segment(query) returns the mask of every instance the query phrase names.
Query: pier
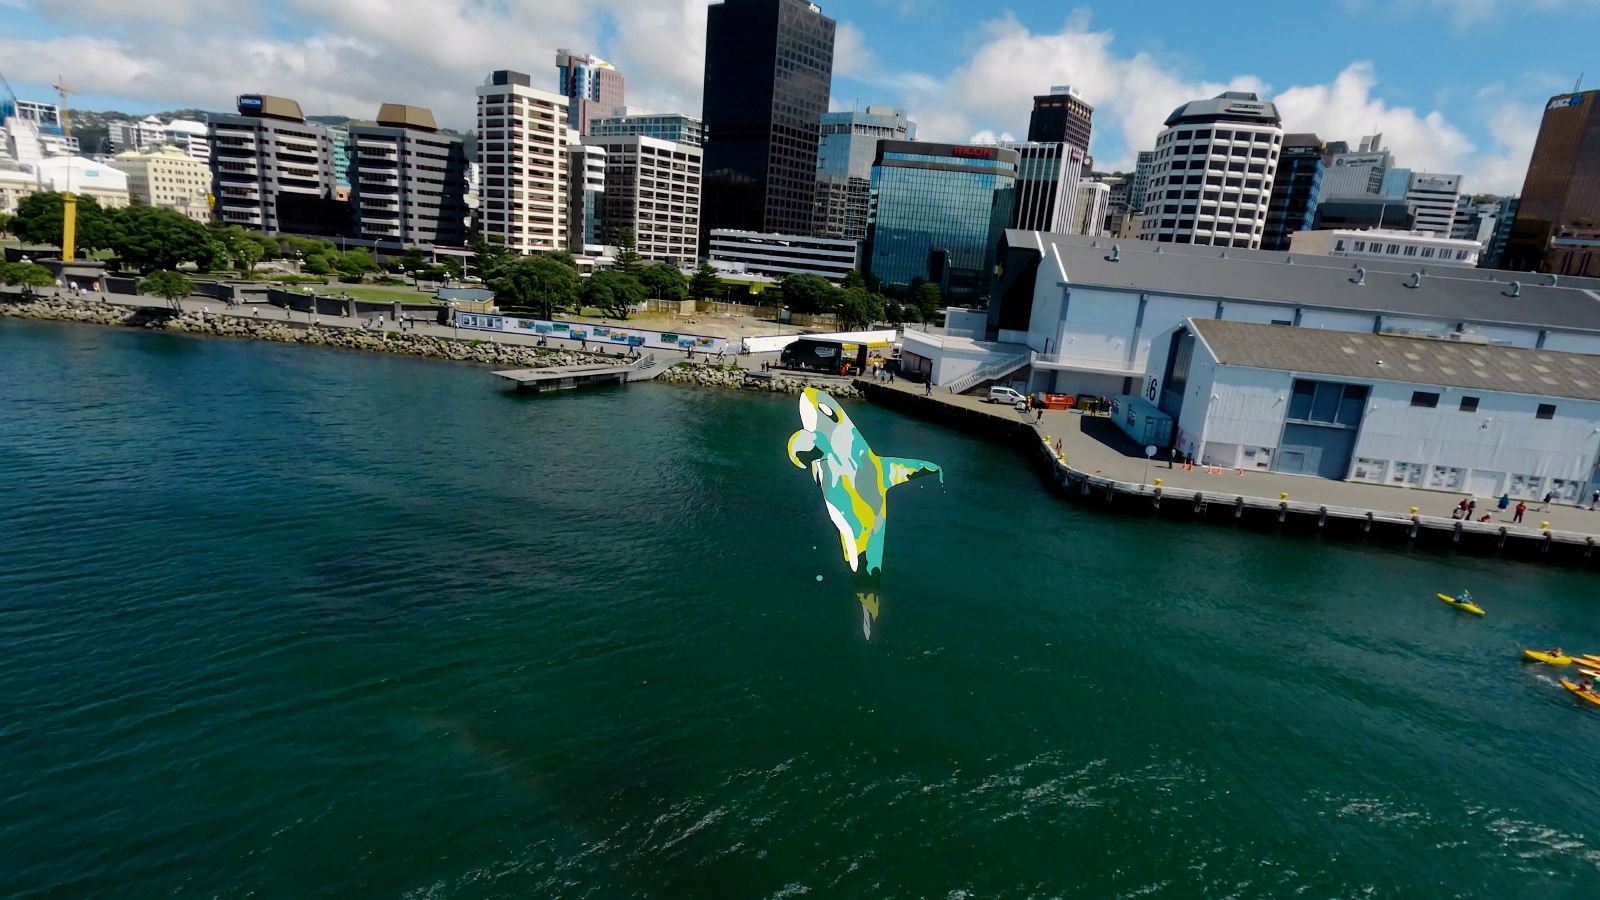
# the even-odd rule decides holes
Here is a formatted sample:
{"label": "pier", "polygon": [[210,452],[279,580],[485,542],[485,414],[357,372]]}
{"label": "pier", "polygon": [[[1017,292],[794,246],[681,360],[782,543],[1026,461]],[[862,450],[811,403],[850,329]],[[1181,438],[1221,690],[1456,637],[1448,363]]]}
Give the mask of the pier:
{"label": "pier", "polygon": [[1600,512],[1570,505],[1549,507],[1529,501],[1523,523],[1512,522],[1513,508],[1499,511],[1493,498],[1479,498],[1475,516],[1490,515],[1488,523],[1452,519],[1450,513],[1466,494],[1351,482],[1262,471],[1215,470],[1196,465],[1188,469],[1160,454],[1151,460],[1106,417],[1061,410],[1046,410],[1042,419],[978,397],[937,391],[925,396],[921,385],[898,383],[891,385],[860,378],[856,384],[868,401],[1017,445],[1062,497],[1123,514],[1180,519],[1269,531],[1322,535],[1400,545],[1438,548],[1476,555],[1539,560],[1586,566],[1600,563]]}
{"label": "pier", "polygon": [[627,365],[586,364],[496,371],[494,375],[514,382],[516,390],[534,392],[569,389],[592,384],[619,384],[652,379],[670,367],[658,363],[653,354],[648,354]]}

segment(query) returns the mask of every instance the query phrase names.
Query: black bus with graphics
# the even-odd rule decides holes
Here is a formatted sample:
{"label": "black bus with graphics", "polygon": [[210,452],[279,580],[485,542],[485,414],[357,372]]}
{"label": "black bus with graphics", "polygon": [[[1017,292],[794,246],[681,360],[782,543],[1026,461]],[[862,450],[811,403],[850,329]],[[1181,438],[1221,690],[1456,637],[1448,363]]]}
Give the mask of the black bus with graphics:
{"label": "black bus with graphics", "polygon": [[[802,337],[782,348],[779,367],[838,374],[860,374],[865,370],[869,348],[867,343],[844,342]],[[849,367],[847,372],[842,371],[845,366]]]}

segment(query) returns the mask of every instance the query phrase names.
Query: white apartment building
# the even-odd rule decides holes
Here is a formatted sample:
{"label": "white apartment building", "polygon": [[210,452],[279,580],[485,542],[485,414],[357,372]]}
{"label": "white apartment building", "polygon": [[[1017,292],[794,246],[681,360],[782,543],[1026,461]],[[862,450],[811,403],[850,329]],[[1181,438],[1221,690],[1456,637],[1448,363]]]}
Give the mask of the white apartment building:
{"label": "white apartment building", "polygon": [[132,150],[141,150],[153,144],[171,144],[184,153],[202,162],[209,163],[210,153],[206,124],[195,120],[173,119],[164,123],[156,116],[148,116],[143,119],[132,122],[113,123],[107,131],[113,153]]}
{"label": "white apartment building", "polygon": [[1417,263],[1419,269],[1441,265],[1464,267],[1475,267],[1484,248],[1483,244],[1474,240],[1460,240],[1421,230],[1406,231],[1382,229],[1332,229],[1295,232],[1291,237],[1289,252],[1320,256],[1336,256],[1357,259],[1379,259]]}
{"label": "white apartment building", "polygon": [[478,155],[481,168],[478,214],[481,234],[502,239],[507,249],[520,254],[568,249],[568,99],[559,94],[534,88],[528,74],[509,70],[495,70],[477,90],[477,121]]}
{"label": "white apartment building", "polygon": [[788,274],[815,274],[835,283],[841,282],[850,271],[861,269],[862,242],[849,239],[752,232],[729,229],[712,229],[709,236],[708,258],[712,264],[730,271],[763,275],[779,279]]}
{"label": "white apartment building", "polygon": [[1104,235],[1111,190],[1110,184],[1098,181],[1081,181],[1078,185],[1076,206],[1072,233],[1093,236]]}
{"label": "white apartment building", "polygon": [[605,234],[603,221],[607,155],[604,148],[587,143],[579,143],[575,130],[569,130],[568,161],[569,180],[568,193],[569,213],[568,226],[569,250],[576,256],[598,256],[603,254]]}
{"label": "white apartment building", "polygon": [[587,144],[604,150],[605,170],[603,203],[600,215],[606,244],[616,245],[619,229],[632,228],[637,242],[637,252],[645,259],[683,266],[692,265],[697,258],[702,177],[702,147],[635,135],[586,139]]}
{"label": "white apartment building", "polygon": [[40,189],[35,176],[30,172],[9,168],[0,168],[0,214],[14,214],[17,210],[21,198]]}
{"label": "white apartment building", "polygon": [[128,177],[121,171],[103,162],[75,156],[51,156],[33,163],[34,176],[39,190],[54,192],[71,192],[78,196],[94,198],[101,207],[123,207],[129,204]]}
{"label": "white apartment building", "polygon": [[1273,103],[1262,101],[1253,93],[1226,92],[1212,99],[1194,101],[1172,112],[1156,142],[1156,158],[1145,203],[1140,235],[1144,240],[1244,248],[1260,247],[1283,137],[1279,115]]}
{"label": "white apartment building", "polygon": [[117,154],[110,164],[126,175],[130,200],[143,205],[174,210],[198,222],[207,222],[210,217],[209,195],[211,186],[211,173],[208,165],[171,145],[158,145],[145,150],[131,150]]}
{"label": "white apartment building", "polygon": [[1083,151],[1076,145],[1064,142],[1004,141],[980,146],[991,146],[1017,151],[1019,158],[1015,203],[1013,208],[1012,227],[1050,232],[1066,232],[1073,229],[1080,219],[1078,213],[1085,158]]}
{"label": "white apartment building", "polygon": [[1461,175],[1412,172],[1404,199],[1415,207],[1415,229],[1445,236],[1450,235],[1455,217],[1461,185]]}

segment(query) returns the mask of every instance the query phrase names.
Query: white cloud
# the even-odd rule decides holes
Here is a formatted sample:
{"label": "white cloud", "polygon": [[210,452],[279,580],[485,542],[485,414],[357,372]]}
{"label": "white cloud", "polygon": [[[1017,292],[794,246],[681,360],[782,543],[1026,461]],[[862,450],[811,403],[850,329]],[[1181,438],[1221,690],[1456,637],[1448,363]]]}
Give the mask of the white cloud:
{"label": "white cloud", "polygon": [[1325,140],[1355,140],[1374,131],[1380,131],[1402,167],[1464,174],[1466,188],[1475,192],[1519,191],[1537,124],[1538,109],[1525,110],[1507,98],[1503,106],[1481,105],[1484,129],[1500,143],[1482,149],[1442,113],[1391,105],[1377,95],[1378,75],[1371,62],[1353,61],[1328,84],[1300,85],[1276,93],[1257,75],[1239,74],[1222,81],[1189,77],[1179,66],[1147,52],[1124,56],[1115,52],[1112,32],[1092,30],[1086,17],[1076,14],[1057,32],[1033,32],[1009,14],[982,24],[967,60],[944,76],[909,73],[868,75],[875,84],[901,92],[923,139],[957,141],[1023,129],[1033,96],[1057,84],[1073,84],[1096,109],[1093,148],[1098,168],[1128,168],[1136,150],[1150,146],[1167,116],[1183,103],[1229,90],[1253,91],[1278,103],[1286,130],[1316,132]]}
{"label": "white cloud", "polygon": [[835,77],[861,77],[868,76],[877,69],[876,59],[866,42],[866,35],[851,22],[839,22],[836,29],[833,59],[833,73]]}
{"label": "white cloud", "polygon": [[1461,31],[1491,25],[1511,15],[1525,14],[1531,10],[1544,11],[1600,11],[1600,0],[1465,0],[1342,0],[1342,5],[1349,14],[1369,19],[1377,16],[1383,21],[1414,21],[1431,15]]}

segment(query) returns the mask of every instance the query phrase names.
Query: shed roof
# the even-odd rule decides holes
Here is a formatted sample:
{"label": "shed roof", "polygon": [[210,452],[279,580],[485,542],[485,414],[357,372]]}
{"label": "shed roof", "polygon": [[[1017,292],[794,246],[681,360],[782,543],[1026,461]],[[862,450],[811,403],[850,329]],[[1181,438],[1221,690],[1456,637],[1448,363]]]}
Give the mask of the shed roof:
{"label": "shed roof", "polygon": [[[1468,322],[1600,331],[1600,279],[1561,276],[1552,286],[1551,275],[1428,265],[1426,260],[1361,260],[1274,251],[1249,250],[1007,230],[1008,247],[1042,246],[1048,259],[1052,250],[1060,256],[1068,284],[1185,295],[1359,311],[1374,314],[1407,315]],[[1418,288],[1408,287],[1413,272],[1426,271]],[[1357,268],[1365,270],[1364,283],[1357,284]],[[1512,281],[1519,282],[1519,296],[1513,297]],[[1115,243],[1117,262],[1109,260]]]}
{"label": "shed roof", "polygon": [[1347,332],[1195,318],[1188,323],[1220,365],[1289,371],[1362,381],[1388,381],[1519,394],[1600,401],[1600,356],[1434,339]]}

